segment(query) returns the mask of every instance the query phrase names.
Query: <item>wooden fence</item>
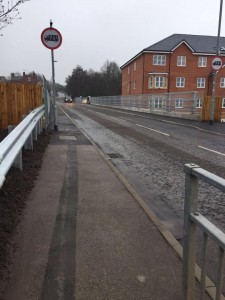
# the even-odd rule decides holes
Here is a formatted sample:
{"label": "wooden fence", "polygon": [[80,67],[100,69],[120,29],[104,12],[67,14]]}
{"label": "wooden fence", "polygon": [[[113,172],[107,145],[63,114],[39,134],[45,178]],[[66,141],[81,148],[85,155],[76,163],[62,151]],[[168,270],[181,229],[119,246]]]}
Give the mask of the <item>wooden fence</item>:
{"label": "wooden fence", "polygon": [[[210,96],[206,96],[203,98],[202,115],[202,121],[208,121],[210,120],[211,102],[211,98]],[[217,96],[216,98],[215,96],[214,109],[214,120],[215,122],[219,122],[221,120],[222,114],[222,97]]]}
{"label": "wooden fence", "polygon": [[18,125],[21,121],[24,115],[27,115],[30,111],[43,104],[42,90],[42,86],[38,84],[39,85],[34,85],[15,83],[0,83],[0,130],[8,128],[8,125]]}

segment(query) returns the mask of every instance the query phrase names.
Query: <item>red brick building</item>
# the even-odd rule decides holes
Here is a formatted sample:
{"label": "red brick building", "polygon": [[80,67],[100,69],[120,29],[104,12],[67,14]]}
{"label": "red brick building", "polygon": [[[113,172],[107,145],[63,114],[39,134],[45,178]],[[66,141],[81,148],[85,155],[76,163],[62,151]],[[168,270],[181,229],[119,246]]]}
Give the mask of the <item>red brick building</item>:
{"label": "red brick building", "polygon": [[[180,34],[174,34],[143,50],[127,62],[121,67],[122,73],[122,95],[152,94],[163,93],[198,91],[203,92],[204,96],[212,94],[212,86],[213,76],[212,61],[216,54],[217,41],[217,37],[211,36],[190,35]],[[216,90],[216,95],[224,97],[222,106],[225,107],[225,68],[221,68],[217,73]],[[225,54],[222,50],[225,45],[225,37],[221,37],[219,46],[221,50],[220,57],[225,64]]]}

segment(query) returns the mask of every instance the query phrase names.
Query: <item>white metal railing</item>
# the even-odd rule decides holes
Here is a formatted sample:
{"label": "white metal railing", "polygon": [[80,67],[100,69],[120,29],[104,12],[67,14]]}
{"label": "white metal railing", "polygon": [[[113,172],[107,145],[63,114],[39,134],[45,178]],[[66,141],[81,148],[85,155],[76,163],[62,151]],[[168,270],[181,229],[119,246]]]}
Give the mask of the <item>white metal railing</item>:
{"label": "white metal railing", "polygon": [[184,233],[183,256],[183,294],[185,300],[190,300],[194,299],[195,274],[196,252],[196,236],[197,226],[203,233],[202,265],[200,282],[201,284],[201,300],[205,298],[204,297],[206,286],[206,271],[207,249],[208,238],[211,238],[218,246],[217,275],[216,283],[215,286],[214,299],[219,300],[224,298],[222,294],[223,278],[224,268],[225,246],[225,234],[213,224],[197,211],[198,185],[198,178],[209,184],[219,189],[223,192],[225,192],[225,179],[222,178],[205,170],[194,164],[186,164],[184,168],[185,174],[185,192],[184,215]]}
{"label": "white metal railing", "polygon": [[33,140],[37,140],[37,136],[42,130],[42,116],[44,115],[45,111],[44,105],[43,105],[33,110],[27,117],[26,116],[23,120],[19,125],[14,128],[0,144],[0,189],[5,181],[5,177],[9,170],[12,165],[17,167],[22,171],[22,151],[23,145],[27,149],[33,149]]}

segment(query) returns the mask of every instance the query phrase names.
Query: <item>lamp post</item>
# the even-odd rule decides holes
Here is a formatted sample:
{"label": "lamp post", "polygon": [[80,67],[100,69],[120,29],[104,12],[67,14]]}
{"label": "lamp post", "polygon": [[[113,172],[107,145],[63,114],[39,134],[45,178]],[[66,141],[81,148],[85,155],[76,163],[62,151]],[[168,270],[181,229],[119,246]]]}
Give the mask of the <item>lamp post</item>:
{"label": "lamp post", "polygon": [[[213,76],[213,81],[212,96],[211,103],[210,120],[210,125],[212,125],[214,120],[214,115],[215,97],[216,82],[217,72],[219,71],[214,71]],[[222,11],[223,4],[223,0],[220,0],[220,8],[219,17],[218,30],[217,41],[216,54],[218,57],[220,53],[219,48],[220,33],[221,29]]]}

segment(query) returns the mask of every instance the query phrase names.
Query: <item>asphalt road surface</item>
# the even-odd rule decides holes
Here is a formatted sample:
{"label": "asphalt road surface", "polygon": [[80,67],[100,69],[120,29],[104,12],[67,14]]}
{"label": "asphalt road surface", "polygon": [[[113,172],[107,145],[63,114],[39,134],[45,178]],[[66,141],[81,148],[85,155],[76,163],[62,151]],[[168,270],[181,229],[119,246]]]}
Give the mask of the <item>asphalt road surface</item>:
{"label": "asphalt road surface", "polygon": [[[90,105],[71,103],[73,104],[58,103],[76,123],[98,146],[124,175],[142,197],[151,207],[156,214],[178,239],[182,239],[182,232],[184,197],[184,175],[183,168],[185,163],[194,163],[207,170],[225,179],[225,124],[216,124],[211,126],[197,122],[159,116]],[[225,230],[225,209],[224,194],[205,183],[200,182],[198,208],[201,213],[221,229]]]}

